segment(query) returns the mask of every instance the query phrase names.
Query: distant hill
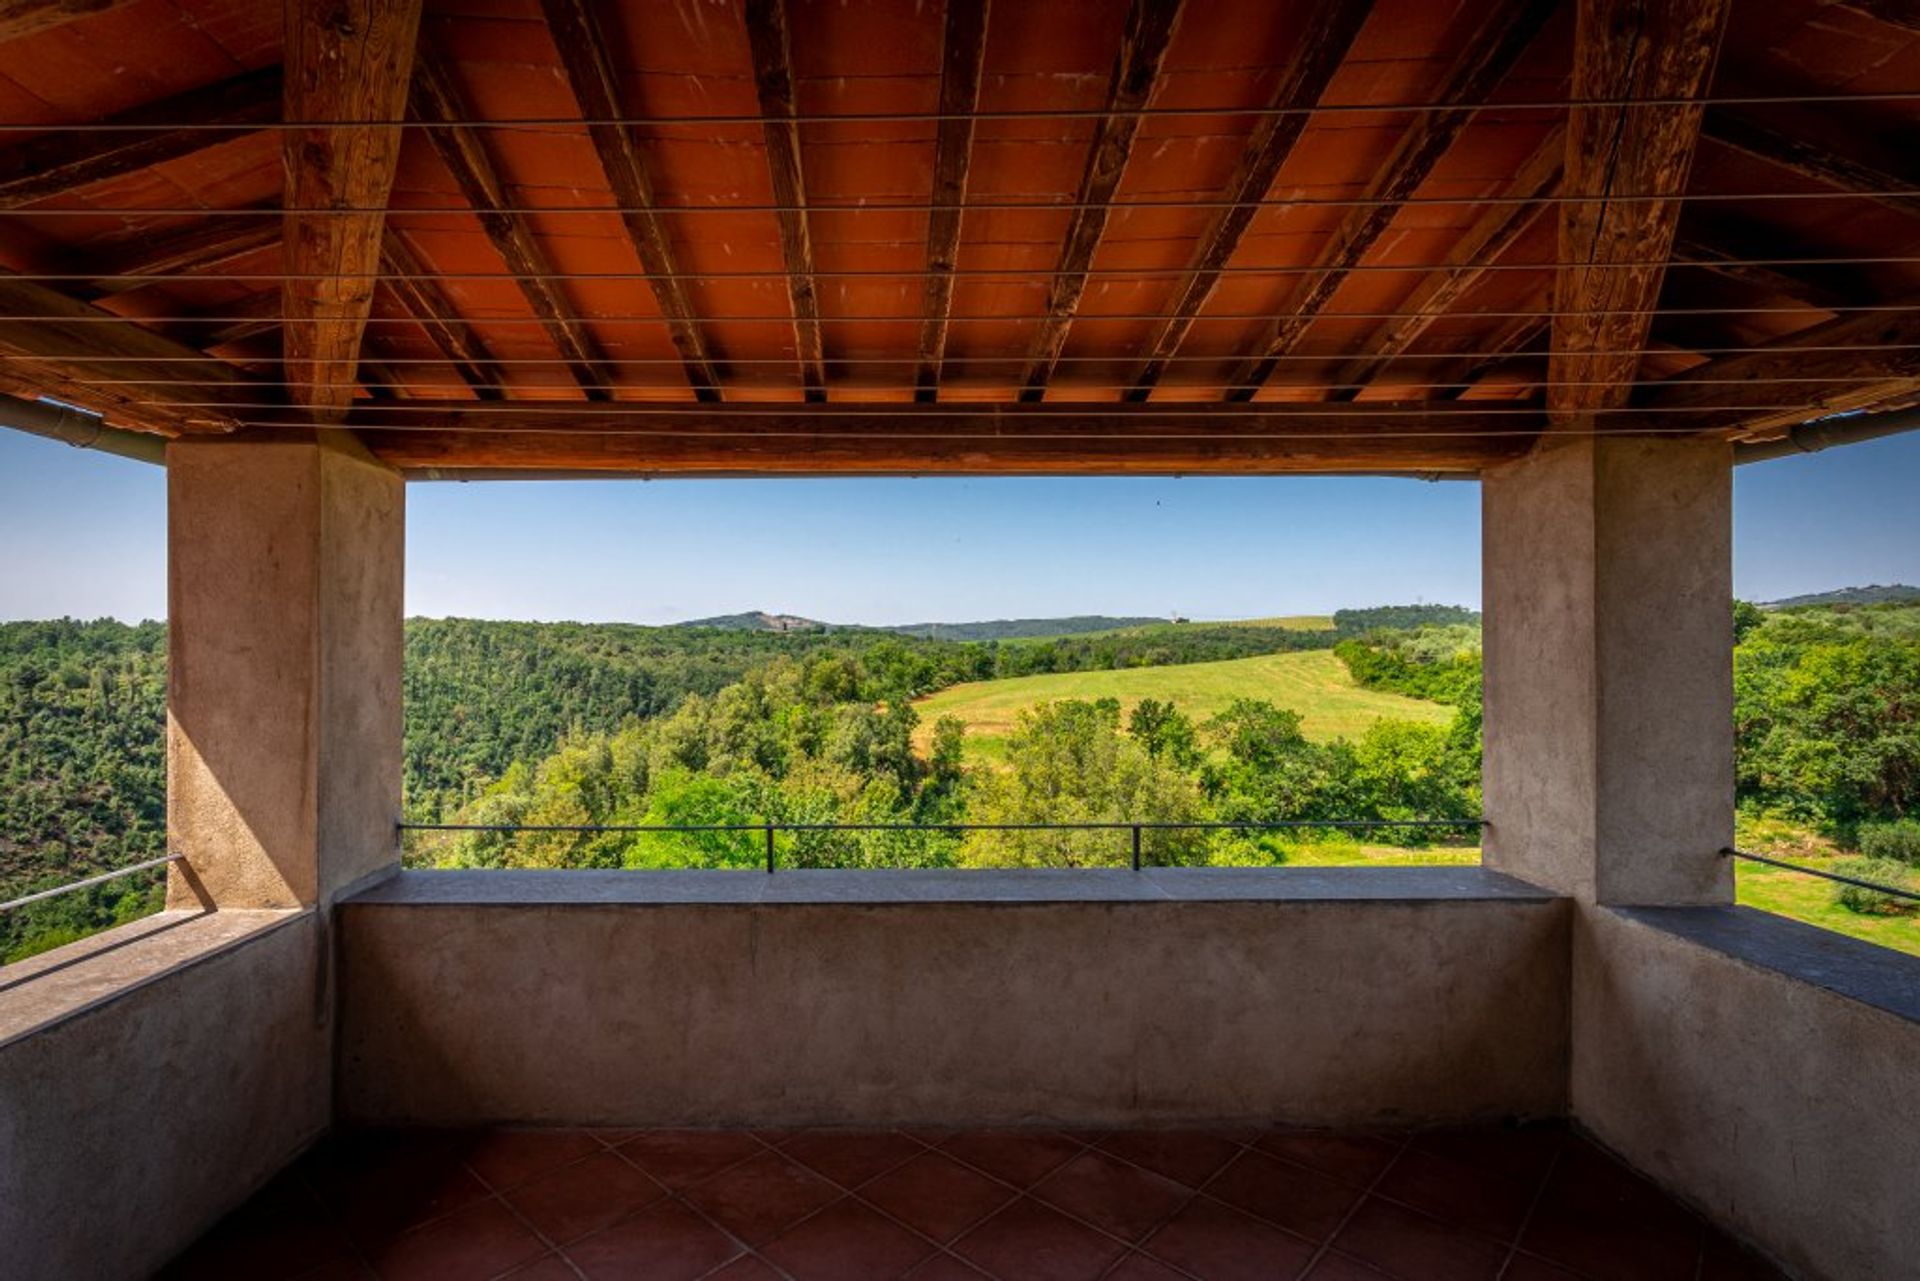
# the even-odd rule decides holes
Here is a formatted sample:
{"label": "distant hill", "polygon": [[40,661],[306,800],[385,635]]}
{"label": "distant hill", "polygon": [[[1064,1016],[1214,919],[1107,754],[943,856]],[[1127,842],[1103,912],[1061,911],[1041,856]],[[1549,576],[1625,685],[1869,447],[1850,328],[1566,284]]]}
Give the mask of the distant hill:
{"label": "distant hill", "polygon": [[830,623],[793,615],[753,611],[686,621],[676,627],[782,632],[877,631],[928,639],[967,641],[1033,638],[1081,634],[1163,623],[1166,619],[1148,617],[1077,616],[1059,618],[1009,619],[956,623],[920,623],[886,626]]}
{"label": "distant hill", "polygon": [[1859,605],[1920,602],[1920,586],[1893,584],[1848,587],[1761,603],[1762,609],[1783,609],[1824,606],[1840,604]]}

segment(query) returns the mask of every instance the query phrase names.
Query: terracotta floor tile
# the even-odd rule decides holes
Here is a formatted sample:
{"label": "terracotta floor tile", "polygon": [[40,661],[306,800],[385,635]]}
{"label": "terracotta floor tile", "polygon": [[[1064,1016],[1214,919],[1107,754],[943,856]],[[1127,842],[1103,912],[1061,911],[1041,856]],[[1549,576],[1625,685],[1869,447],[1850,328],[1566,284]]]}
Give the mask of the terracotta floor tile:
{"label": "terracotta floor tile", "polygon": [[261,1191],[255,1198],[207,1232],[159,1274],[160,1281],[224,1281],[228,1278],[268,1281],[305,1275],[325,1264],[352,1258],[352,1247],[341,1224],[300,1179],[282,1177]]}
{"label": "terracotta floor tile", "polygon": [[771,1266],[754,1255],[743,1255],[709,1275],[704,1281],[782,1281],[779,1273]]}
{"label": "terracotta floor tile", "polygon": [[936,1253],[916,1267],[908,1275],[909,1281],[985,1281],[985,1274],[952,1254]]}
{"label": "terracotta floor tile", "polygon": [[1364,1187],[1384,1168],[1398,1150],[1399,1144],[1371,1135],[1297,1130],[1278,1130],[1264,1133],[1254,1142],[1261,1150],[1297,1164]]}
{"label": "terracotta floor tile", "polygon": [[616,1149],[667,1187],[676,1191],[764,1150],[765,1146],[748,1133],[736,1131],[682,1130],[652,1130],[643,1132]]}
{"label": "terracotta floor tile", "polygon": [[1522,1249],[1602,1281],[1690,1281],[1698,1273],[1706,1227],[1649,1182],[1584,1141],[1573,1137],[1563,1150],[1520,1241]]}
{"label": "terracotta floor tile", "polygon": [[1480,1236],[1385,1201],[1368,1198],[1334,1239],[1336,1249],[1394,1276],[1419,1281],[1493,1281],[1509,1251]]}
{"label": "terracotta floor tile", "polygon": [[1183,1274],[1143,1253],[1131,1251],[1112,1270],[1105,1274],[1103,1281],[1185,1281]]}
{"label": "terracotta floor tile", "polygon": [[1101,1152],[1086,1151],[1036,1183],[1029,1193],[1078,1219],[1126,1241],[1137,1243],[1171,1216],[1194,1192],[1185,1186]]}
{"label": "terracotta floor tile", "polygon": [[954,1135],[941,1145],[941,1150],[963,1162],[1024,1190],[1083,1150],[1083,1146],[1065,1136],[1045,1131],[975,1131]]}
{"label": "terracotta floor tile", "polygon": [[851,1199],[842,1199],[804,1221],[763,1248],[760,1253],[776,1267],[800,1281],[879,1281],[903,1276],[935,1250],[934,1245],[885,1218],[876,1211]]}
{"label": "terracotta floor tile", "polygon": [[924,1145],[899,1133],[890,1131],[860,1132],[818,1131],[795,1136],[783,1146],[783,1152],[822,1176],[850,1190],[923,1152]]}
{"label": "terracotta floor tile", "polygon": [[1220,1203],[1198,1197],[1144,1243],[1146,1253],[1208,1281],[1237,1281],[1241,1278],[1294,1277],[1313,1255],[1315,1246]]}
{"label": "terracotta floor tile", "polygon": [[1020,1281],[1093,1281],[1124,1252],[1125,1246],[1043,1204],[1023,1196],[959,1238],[952,1250],[994,1277]]}
{"label": "terracotta floor tile", "polygon": [[1360,1190],[1329,1175],[1295,1166],[1254,1151],[1246,1151],[1234,1159],[1208,1186],[1205,1194],[1270,1222],[1317,1243],[1327,1239],[1362,1195]]}
{"label": "terracotta floor tile", "polygon": [[1304,1276],[1300,1281],[1395,1281],[1388,1275],[1347,1256],[1328,1250]]}
{"label": "terracotta floor tile", "polygon": [[746,1244],[754,1247],[777,1236],[803,1218],[845,1195],[840,1189],[780,1152],[764,1151],[682,1190],[681,1195],[692,1205]]}
{"label": "terracotta floor tile", "polygon": [[1233,1139],[1216,1133],[1172,1130],[1124,1132],[1107,1136],[1098,1145],[1102,1150],[1193,1188],[1198,1188],[1242,1149]]}
{"label": "terracotta floor tile", "polygon": [[1514,1255],[1500,1281],[1582,1281],[1580,1275],[1538,1258],[1523,1254]]}
{"label": "terracotta floor tile", "polygon": [[503,1204],[493,1199],[458,1211],[368,1251],[368,1259],[384,1281],[483,1281],[536,1258],[549,1249]]}
{"label": "terracotta floor tile", "polygon": [[502,1281],[578,1281],[578,1275],[559,1253],[551,1253],[505,1275]]}
{"label": "terracotta floor tile", "polygon": [[[369,1266],[357,1259],[348,1258],[331,1261],[309,1271],[298,1273],[294,1281],[380,1281],[377,1273]],[[247,1274],[249,1278],[258,1277],[260,1273]]]}
{"label": "terracotta floor tile", "polygon": [[500,1129],[486,1132],[476,1137],[465,1153],[466,1166],[497,1192],[508,1190],[543,1172],[603,1150],[601,1142],[587,1131],[558,1129]]}
{"label": "terracotta floor tile", "polygon": [[614,1226],[568,1246],[563,1253],[592,1281],[685,1281],[702,1276],[744,1252],[738,1244],[685,1206],[671,1200],[660,1201]]}
{"label": "terracotta floor tile", "polygon": [[1706,1234],[1698,1281],[1785,1281],[1785,1274],[1759,1255],[1709,1227]]}
{"label": "terracotta floor tile", "polygon": [[1017,1195],[1004,1184],[959,1164],[939,1152],[925,1152],[861,1187],[859,1196],[931,1239],[945,1244]]}
{"label": "terracotta floor tile", "polygon": [[1569,1137],[1565,1125],[1558,1123],[1542,1123],[1520,1126],[1491,1126],[1453,1127],[1416,1133],[1408,1146],[1415,1150],[1430,1153],[1474,1169],[1508,1177],[1537,1187]]}
{"label": "terracotta floor tile", "polygon": [[613,1153],[602,1149],[596,1154],[530,1179],[504,1195],[506,1200],[553,1243],[561,1245],[608,1226],[665,1195],[665,1189],[645,1173]]}
{"label": "terracotta floor tile", "polygon": [[1499,1174],[1459,1164],[1424,1151],[1405,1150],[1375,1186],[1374,1193],[1418,1209],[1444,1221],[1483,1233],[1503,1243],[1511,1242],[1521,1228],[1536,1196],[1537,1187]]}

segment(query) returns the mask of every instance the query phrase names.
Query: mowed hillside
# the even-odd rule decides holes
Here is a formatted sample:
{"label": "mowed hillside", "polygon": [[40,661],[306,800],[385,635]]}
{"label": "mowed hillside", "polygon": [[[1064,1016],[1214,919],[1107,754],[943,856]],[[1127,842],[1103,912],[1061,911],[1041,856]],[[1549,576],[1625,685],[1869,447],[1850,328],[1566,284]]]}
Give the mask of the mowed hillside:
{"label": "mowed hillside", "polygon": [[1453,709],[1444,705],[1356,687],[1343,663],[1328,650],[1314,650],[1216,662],[1042,675],[956,685],[915,702],[922,721],[917,729],[917,744],[925,751],[935,720],[948,715],[965,722],[970,756],[998,758],[1002,739],[1013,729],[1019,710],[1047,700],[1118,698],[1125,712],[1145,697],[1169,701],[1198,722],[1216,714],[1236,698],[1263,699],[1301,714],[1305,735],[1316,741],[1358,737],[1374,721],[1387,718],[1442,724],[1450,719]]}

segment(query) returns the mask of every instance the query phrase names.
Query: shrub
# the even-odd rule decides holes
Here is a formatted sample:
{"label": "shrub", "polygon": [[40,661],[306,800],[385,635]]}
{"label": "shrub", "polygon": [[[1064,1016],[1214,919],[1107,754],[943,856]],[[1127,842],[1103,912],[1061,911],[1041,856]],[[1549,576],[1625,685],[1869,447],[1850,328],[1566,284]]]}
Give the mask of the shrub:
{"label": "shrub", "polygon": [[1920,866],[1920,820],[1907,819],[1888,823],[1863,824],[1859,830],[1859,849],[1865,858],[1897,861],[1906,864]]}
{"label": "shrub", "polygon": [[[1833,899],[1838,905],[1861,914],[1892,914],[1912,911],[1913,901],[1863,887],[1836,882],[1833,889]],[[1907,865],[1893,860],[1873,858],[1850,858],[1837,861],[1831,869],[1836,873],[1900,888],[1909,888]]]}

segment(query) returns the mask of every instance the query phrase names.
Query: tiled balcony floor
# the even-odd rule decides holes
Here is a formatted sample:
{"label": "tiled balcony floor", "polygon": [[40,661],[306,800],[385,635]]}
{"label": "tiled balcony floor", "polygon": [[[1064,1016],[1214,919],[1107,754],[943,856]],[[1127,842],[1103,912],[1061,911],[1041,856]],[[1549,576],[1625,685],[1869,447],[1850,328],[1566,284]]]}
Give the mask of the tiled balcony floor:
{"label": "tiled balcony floor", "polygon": [[1287,1131],[953,1132],[511,1130],[348,1135],[309,1154],[177,1260],[166,1278],[385,1278],[391,1281],[509,1276],[534,1281],[588,1278],[863,1281],[869,1278],[1160,1281],[1176,1278],[1310,1278],[1314,1281],[1569,1281],[1740,1281],[1778,1276],[1592,1145],[1558,1127],[1442,1131],[1390,1136]]}

